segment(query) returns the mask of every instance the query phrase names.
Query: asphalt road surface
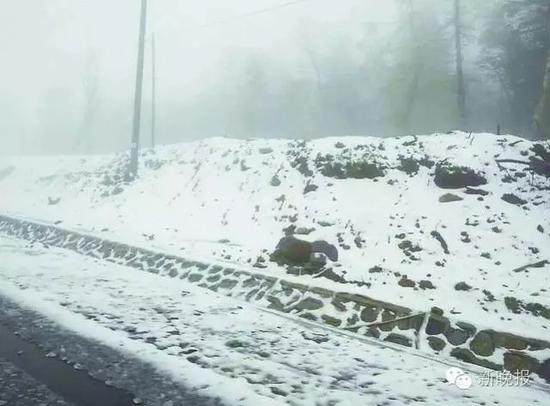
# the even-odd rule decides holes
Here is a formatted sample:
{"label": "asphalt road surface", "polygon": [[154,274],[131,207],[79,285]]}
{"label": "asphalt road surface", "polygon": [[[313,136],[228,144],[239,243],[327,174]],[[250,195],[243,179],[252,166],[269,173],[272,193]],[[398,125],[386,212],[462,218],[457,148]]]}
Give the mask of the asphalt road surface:
{"label": "asphalt road surface", "polygon": [[[52,353],[46,354],[36,345],[21,338],[15,333],[0,325],[0,340],[2,344],[0,350],[0,358],[7,367],[3,374],[1,397],[5,398],[8,405],[17,403],[33,405],[42,403],[64,405],[63,399],[78,405],[86,405],[123,406],[132,405],[134,397],[130,394],[116,388],[107,385],[102,381],[93,378],[77,364],[72,365],[60,359]],[[49,401],[45,403],[42,398]]]}
{"label": "asphalt road surface", "polygon": [[[6,297],[0,296],[0,406],[122,406],[142,404],[164,406],[191,405],[221,405],[219,401],[192,394],[185,388],[162,375],[151,366],[141,361],[56,326],[37,313],[20,307]],[[61,348],[60,353],[49,351],[48,348]]]}
{"label": "asphalt road surface", "polygon": [[2,357],[0,357],[0,406],[18,405],[23,406],[63,406],[72,405],[58,395],[49,389],[31,376]]}

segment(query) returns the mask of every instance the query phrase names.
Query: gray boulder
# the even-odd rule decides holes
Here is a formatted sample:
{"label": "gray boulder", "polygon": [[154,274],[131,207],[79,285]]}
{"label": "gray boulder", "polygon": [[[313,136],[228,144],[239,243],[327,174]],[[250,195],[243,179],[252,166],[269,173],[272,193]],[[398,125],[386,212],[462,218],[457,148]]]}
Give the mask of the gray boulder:
{"label": "gray boulder", "polygon": [[463,200],[463,198],[457,195],[451,193],[447,193],[445,194],[440,196],[439,198],[439,202],[444,203],[459,201]]}
{"label": "gray boulder", "polygon": [[312,248],[313,252],[321,253],[325,255],[332,261],[336,262],[337,260],[338,262],[338,252],[337,247],[323,240],[317,240],[319,241],[314,241],[312,244]]}
{"label": "gray boulder", "polygon": [[280,240],[271,256],[271,260],[279,264],[300,265],[304,265],[310,262],[313,257],[316,262],[321,258],[312,254],[323,254],[324,256],[332,261],[338,261],[338,251],[335,246],[324,241],[316,241],[312,243],[307,241],[301,240],[291,235],[289,235]]}

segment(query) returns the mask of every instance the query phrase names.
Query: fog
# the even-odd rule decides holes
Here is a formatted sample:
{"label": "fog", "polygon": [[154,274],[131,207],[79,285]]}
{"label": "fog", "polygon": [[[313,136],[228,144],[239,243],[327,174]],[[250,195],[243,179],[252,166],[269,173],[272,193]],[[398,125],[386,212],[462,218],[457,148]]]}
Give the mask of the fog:
{"label": "fog", "polygon": [[[502,80],[484,68],[481,38],[499,2],[462,0],[464,72],[467,94],[467,120],[461,123],[457,113],[453,0],[414,0],[305,0],[299,1],[253,0],[149,0],[141,133],[142,147],[151,145],[151,36],[155,36],[157,97],[156,132],[158,143],[173,143],[213,136],[314,138],[335,135],[371,135],[384,136],[452,130],[461,127],[468,131],[496,131],[497,123],[507,129]],[[140,4],[139,0],[19,0],[0,3],[0,55],[0,139],[3,153],[100,153],[127,149],[130,141],[133,107]],[[510,131],[523,131],[521,125],[508,124]]]}

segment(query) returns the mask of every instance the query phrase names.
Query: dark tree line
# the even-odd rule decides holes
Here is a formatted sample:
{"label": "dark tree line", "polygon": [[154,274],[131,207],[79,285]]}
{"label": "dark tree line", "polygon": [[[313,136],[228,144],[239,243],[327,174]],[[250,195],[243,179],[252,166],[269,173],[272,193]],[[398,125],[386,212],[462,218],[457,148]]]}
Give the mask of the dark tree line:
{"label": "dark tree line", "polygon": [[484,59],[485,65],[498,80],[501,90],[500,119],[502,127],[510,132],[535,138],[550,139],[549,81],[550,57],[550,0],[502,0],[493,12],[489,24],[481,39],[486,52]]}

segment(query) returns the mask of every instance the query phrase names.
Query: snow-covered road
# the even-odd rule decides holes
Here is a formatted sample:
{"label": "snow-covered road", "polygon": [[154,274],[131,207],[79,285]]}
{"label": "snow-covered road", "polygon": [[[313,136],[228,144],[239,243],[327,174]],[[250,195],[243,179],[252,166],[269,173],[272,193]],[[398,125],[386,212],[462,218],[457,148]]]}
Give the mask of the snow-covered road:
{"label": "snow-covered road", "polygon": [[452,405],[493,404],[508,405],[549,404],[550,394],[531,387],[482,387],[476,381],[470,389],[462,390],[445,382],[446,365],[405,352],[371,345],[362,341],[302,325],[238,301],[175,279],[165,278],[97,260],[60,249],[50,248],[0,237],[0,294],[38,311],[65,327],[149,362],[165,374],[204,395],[220,397],[228,404],[259,405],[299,404],[308,405],[394,405],[419,403]]}

